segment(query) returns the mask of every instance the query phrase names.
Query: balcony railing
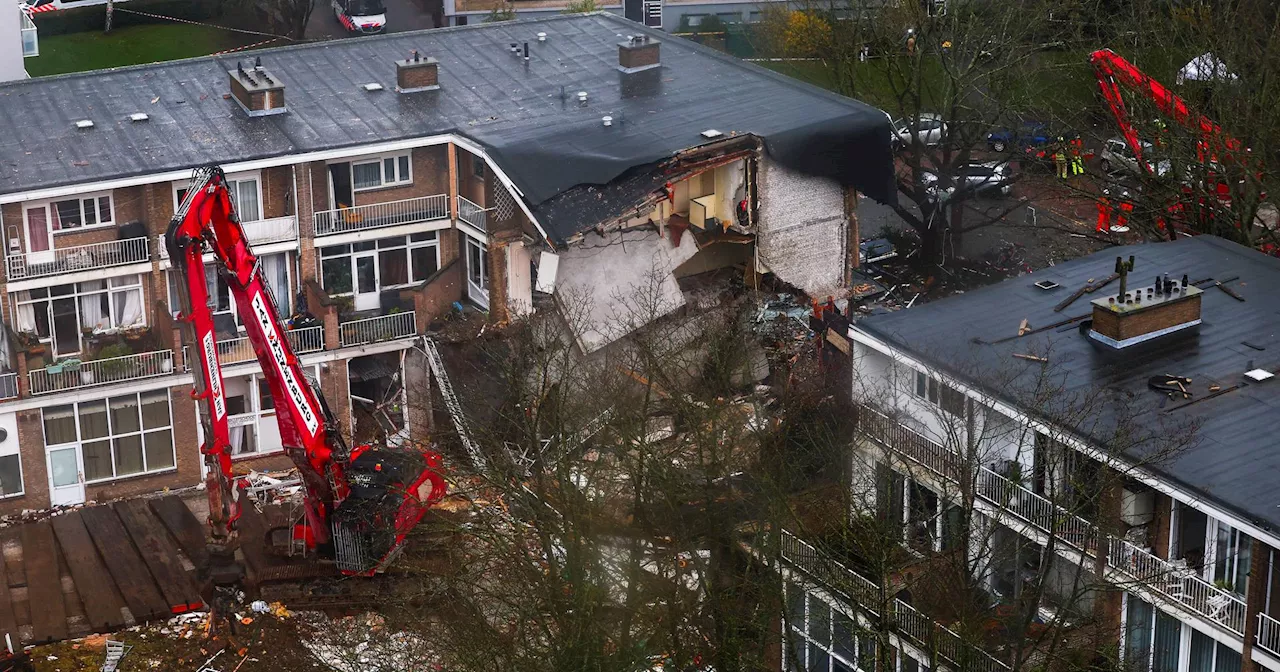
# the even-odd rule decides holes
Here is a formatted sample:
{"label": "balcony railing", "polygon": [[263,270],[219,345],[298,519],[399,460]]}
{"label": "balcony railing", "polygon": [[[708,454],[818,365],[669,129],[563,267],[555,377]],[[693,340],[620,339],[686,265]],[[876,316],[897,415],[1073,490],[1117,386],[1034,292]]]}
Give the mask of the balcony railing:
{"label": "balcony railing", "polygon": [[487,232],[487,210],[460,195],[457,198],[458,214],[458,218],[482,232]]}
{"label": "balcony railing", "polygon": [[165,375],[173,373],[173,350],[160,350],[117,357],[78,362],[56,364],[29,372],[31,394],[37,395]]}
{"label": "balcony railing", "polygon": [[448,218],[450,214],[447,194],[435,195],[390,202],[334,209],[315,213],[315,236],[322,236]]}
{"label": "balcony railing", "polygon": [[13,372],[0,374],[0,400],[16,398],[19,396],[17,381],[17,374]]}
{"label": "balcony railing", "polygon": [[297,240],[297,220],[295,216],[286,216],[259,220],[241,223],[243,228],[250,243],[257,245]]}
{"label": "balcony railing", "polygon": [[[217,346],[220,365],[230,365],[257,360],[256,352],[248,337],[219,340]],[[289,330],[285,332],[295,355],[324,350],[323,327],[318,326]],[[190,370],[189,346],[183,346],[183,360],[186,364],[186,368]]]}
{"label": "balcony railing", "polygon": [[6,257],[7,278],[11,281],[64,274],[72,272],[98,269],[149,261],[148,237],[140,237],[72,247],[58,248],[44,252],[22,254]]}
{"label": "balcony railing", "polygon": [[340,323],[340,343],[342,347],[413,337],[416,333],[415,311],[409,311]]}
{"label": "balcony railing", "polygon": [[[786,530],[781,530],[781,559],[825,588],[840,594],[875,617],[880,617],[884,602],[879,587],[871,581],[844,566]],[[902,635],[928,650],[935,646],[939,655],[954,664],[956,669],[984,672],[1006,672],[1010,667],[983,650],[967,642],[957,634],[896,597],[889,603],[891,628]]]}
{"label": "balcony railing", "polygon": [[1275,656],[1280,656],[1280,622],[1266,614],[1261,612],[1256,615],[1258,620],[1257,627],[1256,642],[1259,647]]}
{"label": "balcony railing", "polygon": [[39,55],[39,47],[38,30],[31,17],[28,13],[28,11],[19,10],[21,25],[21,40],[24,57],[33,57]]}
{"label": "balcony railing", "polygon": [[[1043,533],[1054,535],[1057,540],[1095,558],[1100,548],[1105,550],[1109,579],[1153,593],[1167,603],[1198,615],[1238,634],[1243,634],[1246,604],[1232,593],[1215,586],[1189,570],[1144,551],[1125,539],[1104,535],[1098,527],[1061,506],[983,465],[972,469],[977,497]],[[954,482],[967,477],[961,457],[940,444],[895,421],[876,409],[860,404],[858,418],[859,428],[876,442],[942,477]]]}

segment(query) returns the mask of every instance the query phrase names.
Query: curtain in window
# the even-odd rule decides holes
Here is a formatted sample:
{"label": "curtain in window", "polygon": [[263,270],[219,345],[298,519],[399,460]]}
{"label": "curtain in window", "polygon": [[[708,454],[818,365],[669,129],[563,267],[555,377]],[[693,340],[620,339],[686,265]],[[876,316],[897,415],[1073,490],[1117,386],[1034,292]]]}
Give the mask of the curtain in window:
{"label": "curtain in window", "polygon": [[1213,639],[1193,629],[1190,644],[1190,656],[1188,672],[1213,672],[1214,650],[1216,643]]}
{"label": "curtain in window", "polygon": [[1217,651],[1217,663],[1215,672],[1241,672],[1242,666],[1242,655],[1221,643],[1217,643],[1216,647]]}
{"label": "curtain in window", "polygon": [[132,326],[142,324],[144,320],[142,305],[142,291],[140,287],[121,291],[117,290],[112,293],[115,314],[118,321],[118,326]]}
{"label": "curtain in window", "polygon": [[45,207],[27,209],[27,244],[29,252],[39,252],[49,250],[48,212]]}
{"label": "curtain in window", "polygon": [[77,438],[75,422],[74,407],[70,405],[45,408],[43,412],[44,436],[45,445],[50,446],[76,442]]}
{"label": "curtain in window", "polygon": [[119,397],[114,397],[109,400],[110,414],[110,422],[113,435],[136,432],[141,429],[138,400],[137,395],[130,395]]}
{"label": "curtain in window", "polygon": [[409,283],[407,250],[403,248],[380,250],[378,254],[379,266],[379,286],[386,287],[406,284]]}
{"label": "curtain in window", "polygon": [[231,181],[229,186],[234,199],[234,205],[241,221],[246,222],[261,220],[261,212],[258,200],[258,184],[256,179],[243,180]]}
{"label": "curtain in window", "polygon": [[1151,650],[1153,606],[1131,594],[1127,596],[1126,626],[1125,635],[1125,661],[1130,669],[1139,670],[1147,670]]}
{"label": "curtain in window", "polygon": [[[20,304],[17,308],[17,323],[18,331],[23,332],[37,332],[36,315],[35,310],[38,305],[42,312],[47,311],[47,305],[42,302],[38,304]],[[46,328],[46,333],[42,333],[41,336],[48,336]],[[25,292],[19,293],[20,299]]]}
{"label": "curtain in window", "polygon": [[1178,666],[1181,624],[1178,620],[1161,611],[1156,613],[1154,638],[1153,667],[1153,672],[1178,672]]}
{"label": "curtain in window", "polygon": [[105,290],[106,286],[104,281],[99,280],[79,283],[79,291],[95,293],[84,294],[79,297],[81,328],[104,329],[111,327],[109,315],[103,303],[104,293],[96,293],[100,290]]}
{"label": "curtain in window", "polygon": [[371,162],[373,163],[357,164],[353,165],[354,187],[358,189],[379,187],[382,183],[381,168],[380,162]]}
{"label": "curtain in window", "polygon": [[116,475],[121,476],[142,472],[144,470],[142,436],[135,434],[112,440],[115,455]]}
{"label": "curtain in window", "polygon": [[271,290],[277,311],[282,315],[286,316],[290,314],[290,291],[288,281],[287,265],[288,254],[282,253],[260,256],[264,281]]}

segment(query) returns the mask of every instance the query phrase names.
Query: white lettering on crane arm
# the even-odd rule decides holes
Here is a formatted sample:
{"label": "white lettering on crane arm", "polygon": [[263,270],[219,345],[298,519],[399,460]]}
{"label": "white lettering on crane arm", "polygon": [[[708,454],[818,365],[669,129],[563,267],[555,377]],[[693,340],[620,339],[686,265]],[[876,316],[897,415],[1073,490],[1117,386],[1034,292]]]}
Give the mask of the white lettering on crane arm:
{"label": "white lettering on crane arm", "polygon": [[222,387],[216,352],[216,346],[213,333],[209,332],[205,334],[202,340],[202,349],[209,381],[209,391],[210,397],[213,401],[213,408],[215,419],[220,420],[225,416],[225,400]]}
{"label": "white lettering on crane arm", "polygon": [[314,409],[308,403],[300,381],[288,364],[287,356],[283,347],[280,333],[267,308],[266,299],[261,291],[257,291],[251,298],[251,304],[272,355],[275,368],[287,395],[294,408],[306,427],[310,436],[314,437],[319,429],[319,420]]}

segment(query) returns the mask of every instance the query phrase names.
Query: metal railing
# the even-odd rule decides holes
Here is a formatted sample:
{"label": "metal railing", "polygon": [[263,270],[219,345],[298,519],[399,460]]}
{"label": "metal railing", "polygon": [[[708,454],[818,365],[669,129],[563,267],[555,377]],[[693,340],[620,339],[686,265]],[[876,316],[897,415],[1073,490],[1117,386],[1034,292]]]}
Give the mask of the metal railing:
{"label": "metal railing", "polygon": [[19,395],[17,376],[17,372],[0,373],[0,400],[17,398]]}
{"label": "metal railing", "polygon": [[[247,336],[238,338],[218,340],[217,345],[219,361],[223,366],[253,361],[257,361],[256,351]],[[285,332],[295,355],[324,350],[323,327],[318,325],[311,327],[289,330]],[[183,361],[187,370],[190,370],[189,346],[183,346]]]}
{"label": "metal railing", "polygon": [[294,215],[285,216],[246,222],[241,223],[250,244],[265,244],[297,240],[297,220]]}
{"label": "metal railing", "polygon": [[34,57],[39,55],[39,47],[38,30],[30,15],[25,10],[19,9],[21,25],[21,39],[23,54],[24,57]]}
{"label": "metal railing", "polygon": [[71,247],[57,248],[48,251],[15,255],[6,257],[6,271],[9,281],[57,275],[78,271],[90,270],[143,262],[150,260],[149,238],[139,237]]}
{"label": "metal railing", "polygon": [[457,198],[458,218],[482,232],[487,232],[487,210],[462,196],[460,194]]}
{"label": "metal railing", "polygon": [[340,208],[315,213],[315,236],[322,236],[404,224],[408,224],[440,219],[447,219],[450,215],[447,193],[389,202]]}
{"label": "metal railing", "polygon": [[[972,470],[976,495],[998,509],[1044,533],[1054,535],[1057,540],[1087,555],[1096,557],[1099,549],[1105,549],[1108,578],[1115,583],[1132,584],[1135,589],[1149,591],[1170,604],[1191,612],[1239,634],[1243,634],[1245,603],[1232,593],[1211,584],[1192,571],[1151,554],[1124,539],[1103,534],[1100,528],[1063,507],[985,466],[979,466]],[[866,405],[858,405],[858,423],[860,430],[887,449],[897,452],[938,475],[954,482],[966,477],[961,457],[934,441],[897,422],[878,410]]]}
{"label": "metal railing", "polygon": [[1256,640],[1257,646],[1274,655],[1280,656],[1280,622],[1264,613],[1260,612],[1256,615],[1258,620],[1257,627]]}
{"label": "metal railing", "polygon": [[340,345],[344,347],[409,337],[413,337],[416,333],[415,311],[407,311],[398,313],[340,323]]}
{"label": "metal railing", "polygon": [[[961,670],[987,672],[1003,672],[1009,670],[1008,666],[980,648],[966,641],[957,634],[901,600],[896,598],[887,604],[891,610],[890,628],[928,650],[935,646],[938,655],[948,660]],[[884,605],[880,589],[876,584],[827,556],[816,548],[785,530],[781,530],[781,559],[810,577],[823,587],[838,593],[858,605],[873,617],[879,617]]]}
{"label": "metal railing", "polygon": [[56,364],[29,372],[31,395],[37,395],[139,379],[167,375],[173,372],[173,351],[169,349],[102,359]]}

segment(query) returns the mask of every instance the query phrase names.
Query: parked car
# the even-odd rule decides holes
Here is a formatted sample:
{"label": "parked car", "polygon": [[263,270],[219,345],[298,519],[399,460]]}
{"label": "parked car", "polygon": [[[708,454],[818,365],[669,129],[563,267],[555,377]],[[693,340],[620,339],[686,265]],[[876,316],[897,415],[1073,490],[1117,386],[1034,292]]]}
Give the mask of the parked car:
{"label": "parked car", "polygon": [[1026,121],[1016,127],[996,130],[987,135],[988,148],[996,152],[1003,152],[1014,147],[1024,148],[1039,147],[1048,144],[1054,136],[1050,134],[1050,130],[1046,124],[1036,121]]}
{"label": "parked car", "polygon": [[[958,187],[971,196],[987,193],[997,193],[1002,196],[1008,196],[1012,190],[1010,180],[1012,172],[1007,161],[989,161],[968,163],[957,166],[954,177],[955,186],[945,189],[945,200],[949,199]],[[939,194],[938,177],[934,172],[926,171],[922,173],[921,179],[930,198],[937,199]]]}
{"label": "parked car", "polygon": [[[940,143],[946,128],[946,124],[941,116],[933,113],[920,113],[918,121],[918,126],[915,131],[915,135],[923,145],[932,146]],[[900,147],[912,144],[913,131],[911,119],[901,119],[892,122],[893,128],[893,141],[896,146]]]}
{"label": "parked car", "polygon": [[[1136,175],[1144,172],[1133,152],[1124,138],[1114,137],[1106,141],[1100,156],[1100,167],[1106,173],[1112,173],[1116,171],[1126,171]],[[1170,173],[1171,167],[1170,161],[1165,159],[1152,162],[1151,157],[1155,154],[1156,150],[1153,144],[1147,141],[1142,141],[1143,154],[1147,161],[1147,166],[1158,176],[1162,177]]]}

